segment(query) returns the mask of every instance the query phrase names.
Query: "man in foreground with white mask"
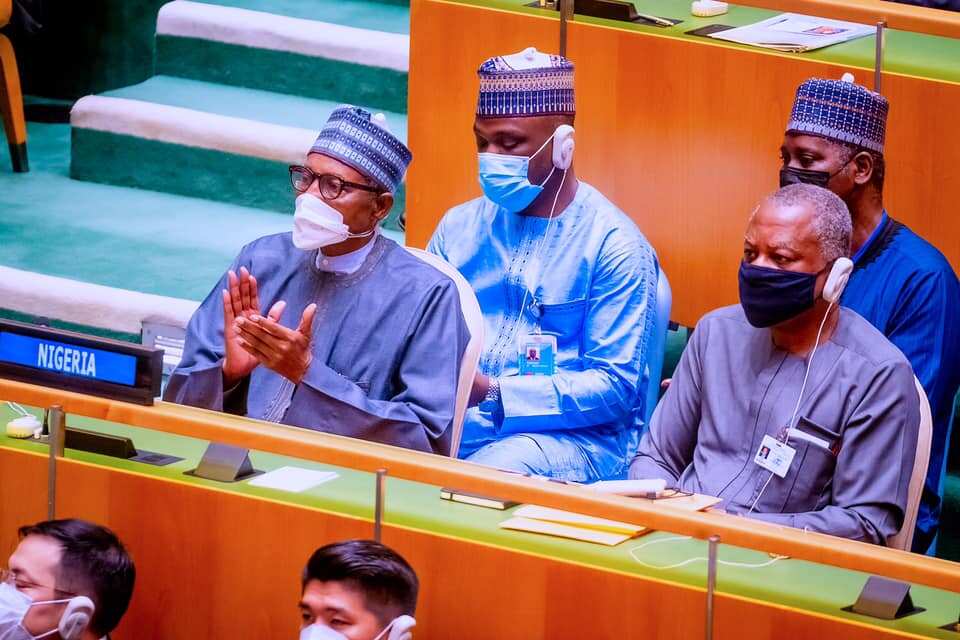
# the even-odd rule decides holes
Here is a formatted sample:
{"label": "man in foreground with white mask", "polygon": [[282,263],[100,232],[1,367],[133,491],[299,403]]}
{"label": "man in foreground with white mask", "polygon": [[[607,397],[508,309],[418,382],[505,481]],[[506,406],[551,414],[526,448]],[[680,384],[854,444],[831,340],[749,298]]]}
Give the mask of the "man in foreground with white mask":
{"label": "man in foreground with white mask", "polygon": [[300,636],[301,640],[410,640],[416,623],[414,619],[419,587],[417,575],[404,558],[386,546],[372,540],[352,540],[327,545],[314,552],[303,571],[300,607],[302,620]]}
{"label": "man in foreground with white mask", "polygon": [[905,356],[859,314],[837,305],[854,265],[849,258],[852,224],[844,201],[826,189],[802,183],[785,187],[764,200],[749,219],[739,274],[740,304],[713,311],[700,320],[669,387],[655,413],[630,470],[631,478],[661,478],[681,490],[721,497],[725,510],[774,523],[882,545],[902,528],[917,443],[920,413],[913,373]]}
{"label": "man in foreground with white mask", "polygon": [[589,481],[624,476],[643,427],[644,393],[648,376],[646,358],[655,318],[658,266],[655,253],[633,222],[595,188],[578,180],[573,167],[574,64],[560,56],[542,54],[531,48],[517,54],[490,58],[479,67],[480,91],[474,128],[479,156],[479,178],[485,196],[455,207],[444,216],[428,248],[458,268],[475,289],[486,323],[486,344],[474,385],[473,404],[465,419],[460,455],[471,461],[499,468],[574,481]]}
{"label": "man in foreground with white mask", "polygon": [[134,564],[121,543],[113,533],[105,528],[83,520],[66,519],[47,521],[19,528],[20,543],[9,559],[7,569],[0,568],[0,637],[4,640],[29,640],[43,638],[54,640],[96,640],[105,636],[116,628],[127,609],[134,589],[135,575]]}
{"label": "man in foreground with white mask", "polygon": [[263,237],[244,247],[232,266],[194,314],[188,326],[183,359],[171,377],[163,398],[174,402],[447,455],[449,451],[460,362],[469,338],[454,282],[377,232],[377,224],[388,215],[411,156],[409,149],[386,129],[380,118],[353,106],[336,108],[308,154],[305,166],[290,166],[291,182],[297,193],[293,232]]}

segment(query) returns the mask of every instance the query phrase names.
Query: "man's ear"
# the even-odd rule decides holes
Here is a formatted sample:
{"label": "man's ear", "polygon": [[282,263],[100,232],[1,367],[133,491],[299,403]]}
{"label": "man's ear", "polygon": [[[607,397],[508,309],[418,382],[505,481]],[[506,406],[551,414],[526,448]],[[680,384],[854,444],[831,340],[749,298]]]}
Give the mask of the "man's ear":
{"label": "man's ear", "polygon": [[858,185],[863,185],[867,184],[871,181],[875,167],[874,158],[868,151],[861,151],[855,155],[852,161],[854,168],[853,180]]}
{"label": "man's ear", "polygon": [[380,221],[387,217],[394,204],[394,195],[390,192],[384,192],[377,196],[374,201],[374,216],[376,220]]}

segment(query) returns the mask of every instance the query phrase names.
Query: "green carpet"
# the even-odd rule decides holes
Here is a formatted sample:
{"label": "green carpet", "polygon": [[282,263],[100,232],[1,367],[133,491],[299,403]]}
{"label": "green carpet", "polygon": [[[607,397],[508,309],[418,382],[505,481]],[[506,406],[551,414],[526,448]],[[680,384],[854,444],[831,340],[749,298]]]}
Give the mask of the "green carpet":
{"label": "green carpet", "polygon": [[[292,215],[149,191],[81,182],[69,178],[70,126],[28,123],[28,139],[32,171],[25,174],[12,174],[8,155],[0,154],[0,239],[0,265],[103,285],[199,301],[206,295],[243,245],[262,235],[290,230]],[[388,232],[389,237],[402,242],[402,235]],[[286,185],[285,173],[276,179]]]}
{"label": "green carpet", "polygon": [[[142,137],[75,128],[73,134],[71,177],[78,180],[153,190],[279,212],[291,212],[293,198],[287,175],[286,163],[195,147],[160,142]],[[239,87],[228,86],[166,76],[155,76],[148,81],[103,95],[191,109],[198,111],[318,131],[338,103]],[[406,139],[406,114],[386,112],[387,123],[400,139]],[[397,219],[405,207],[405,193],[402,187],[396,195],[396,204],[383,226],[397,230]]]}
{"label": "green carpet", "polygon": [[[187,108],[199,111],[294,127],[319,130],[326,121],[329,114],[341,101],[321,100],[167,76],[158,75],[140,84],[106,92],[102,95]],[[407,118],[405,113],[385,112],[388,125],[400,140],[406,141]]]}
{"label": "green carpet", "polygon": [[398,33],[409,34],[409,2],[405,0],[202,0],[207,3],[264,12],[291,17],[332,23],[367,29]]}
{"label": "green carpet", "polygon": [[407,106],[407,73],[389,69],[280,51],[260,49],[214,41],[163,35],[157,37],[157,73],[172,76],[302,96],[309,98],[351,102],[373,108],[405,113]]}
{"label": "green carpet", "polygon": [[242,246],[258,236],[289,230],[292,216],[214,202],[154,192],[81,182],[68,178],[70,126],[30,123],[27,131],[32,171],[25,174],[12,174],[6,154],[0,161],[0,245],[4,247],[0,261],[5,266],[149,293],[198,300],[204,297]]}
{"label": "green carpet", "polygon": [[14,29],[7,29],[13,39],[24,92],[53,98],[76,99],[85,95],[141,81],[153,74],[155,28],[158,10],[170,0],[82,0],[42,2],[41,29],[30,35]]}

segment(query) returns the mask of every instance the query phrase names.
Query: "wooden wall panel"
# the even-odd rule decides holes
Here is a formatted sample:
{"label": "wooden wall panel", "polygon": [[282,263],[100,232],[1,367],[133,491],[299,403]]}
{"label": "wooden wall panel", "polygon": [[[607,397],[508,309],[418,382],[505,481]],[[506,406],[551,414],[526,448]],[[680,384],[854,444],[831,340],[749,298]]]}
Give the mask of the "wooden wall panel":
{"label": "wooden wall panel", "polygon": [[[797,84],[810,77],[838,77],[848,68],[765,52],[734,49],[705,42],[676,39],[580,23],[571,23],[568,56],[576,63],[577,119],[576,167],[579,177],[595,185],[632,217],[657,250],[674,290],[673,319],[690,326],[708,310],[738,301],[736,273],[747,216],[760,198],[777,188],[780,145]],[[475,68],[488,55],[516,51],[529,44],[554,52],[557,25],[540,18],[428,0],[413,1],[409,135],[415,157],[409,183],[408,241],[423,247],[446,208],[479,194],[472,129],[477,87]],[[891,214],[934,243],[956,267],[960,264],[960,219],[952,213],[960,197],[960,131],[954,120],[960,100],[960,85],[887,74],[883,88],[891,103],[886,155],[888,160],[886,199]],[[452,50],[439,34],[457,31],[459,46]],[[858,80],[872,85],[872,73],[854,68]],[[464,30],[462,24],[476,25],[478,29]]]}

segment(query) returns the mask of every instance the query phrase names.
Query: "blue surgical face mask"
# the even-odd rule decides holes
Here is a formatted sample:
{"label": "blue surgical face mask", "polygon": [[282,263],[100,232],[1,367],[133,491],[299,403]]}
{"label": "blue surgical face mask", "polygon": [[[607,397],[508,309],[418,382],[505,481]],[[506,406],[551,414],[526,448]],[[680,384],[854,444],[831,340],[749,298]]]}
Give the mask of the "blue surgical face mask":
{"label": "blue surgical face mask", "polygon": [[741,261],[739,272],[739,294],[741,305],[750,324],[759,328],[770,327],[795,317],[812,307],[816,301],[815,288],[819,273],[796,272],[752,265]]}
{"label": "blue surgical face mask", "polygon": [[543,191],[543,186],[553,174],[555,167],[540,185],[534,185],[529,180],[528,173],[530,160],[541,152],[555,136],[551,135],[531,157],[489,153],[478,153],[479,181],[483,191],[488,199],[512,213],[517,213],[527,208]]}

